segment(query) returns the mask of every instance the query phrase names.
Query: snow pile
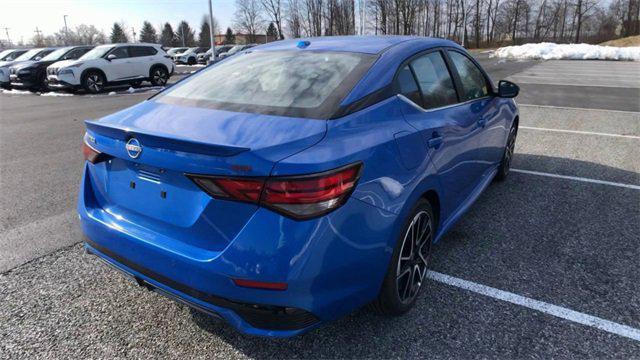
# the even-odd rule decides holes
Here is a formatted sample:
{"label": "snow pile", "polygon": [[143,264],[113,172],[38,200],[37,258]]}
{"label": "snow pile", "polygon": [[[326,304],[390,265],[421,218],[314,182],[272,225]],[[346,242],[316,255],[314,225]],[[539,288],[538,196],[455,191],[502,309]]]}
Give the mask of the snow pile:
{"label": "snow pile", "polygon": [[151,86],[149,87],[143,87],[137,88],[129,87],[126,92],[130,94],[141,93],[143,93],[149,91],[159,91],[165,88],[163,87],[165,86]]}
{"label": "snow pile", "polygon": [[8,90],[4,89],[3,88],[2,93],[9,94],[28,95],[33,95],[38,94],[33,92],[24,90],[18,90],[14,89]]}
{"label": "snow pile", "polygon": [[59,97],[73,96],[73,94],[69,93],[47,92],[49,93],[42,93],[41,96]]}
{"label": "snow pile", "polygon": [[526,44],[518,46],[510,46],[499,48],[493,52],[492,57],[515,59],[541,59],[545,60],[562,59],[587,60],[589,59],[606,60],[623,60],[640,61],[640,47],[617,47],[581,44],[534,43],[536,44]]}

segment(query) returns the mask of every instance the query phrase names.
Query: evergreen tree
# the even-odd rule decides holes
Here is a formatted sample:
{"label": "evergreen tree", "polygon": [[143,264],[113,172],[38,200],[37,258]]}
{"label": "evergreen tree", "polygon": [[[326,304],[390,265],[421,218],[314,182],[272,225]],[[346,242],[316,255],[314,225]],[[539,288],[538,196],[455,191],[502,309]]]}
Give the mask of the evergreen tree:
{"label": "evergreen tree", "polygon": [[273,22],[271,22],[268,27],[266,33],[268,39],[277,39],[278,34],[275,26]]}
{"label": "evergreen tree", "polygon": [[235,44],[235,36],[231,28],[228,27],[226,31],[224,43],[227,44]]}
{"label": "evergreen tree", "polygon": [[178,39],[178,45],[183,46],[192,47],[196,45],[195,36],[194,32],[189,25],[188,22],[184,20],[180,22],[176,31],[176,35]]}
{"label": "evergreen tree", "polygon": [[141,42],[150,43],[157,43],[158,40],[156,31],[155,29],[150,22],[144,20],[143,25],[140,34],[140,40]]}
{"label": "evergreen tree", "polygon": [[111,43],[125,43],[129,41],[127,36],[123,28],[120,24],[116,22],[113,26],[112,29],[110,37]]}
{"label": "evergreen tree", "polygon": [[168,22],[164,24],[160,37],[160,42],[163,46],[167,47],[171,47],[176,45],[174,32],[170,24]]}
{"label": "evergreen tree", "polygon": [[198,46],[201,47],[210,47],[210,28],[209,23],[205,17],[202,22],[201,25],[199,35]]}

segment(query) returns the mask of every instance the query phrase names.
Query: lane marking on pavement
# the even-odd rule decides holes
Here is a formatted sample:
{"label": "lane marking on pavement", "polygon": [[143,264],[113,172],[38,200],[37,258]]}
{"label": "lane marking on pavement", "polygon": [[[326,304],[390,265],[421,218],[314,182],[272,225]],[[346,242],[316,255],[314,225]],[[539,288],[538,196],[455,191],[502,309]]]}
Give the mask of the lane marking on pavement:
{"label": "lane marking on pavement", "polygon": [[640,114],[640,112],[635,111],[613,110],[604,109],[590,108],[567,107],[559,106],[546,105],[530,104],[520,104],[519,102],[518,106],[533,107],[537,107],[555,109],[577,110],[586,111],[593,111],[610,112],[621,113],[636,114]]}
{"label": "lane marking on pavement", "polygon": [[[581,87],[599,87],[610,88],[633,89],[638,89],[638,85],[616,84],[593,84],[585,83],[581,84],[573,83],[551,82],[542,82],[528,81],[524,80],[525,76],[511,76],[506,79],[518,83],[526,84],[539,85],[566,86]],[[532,78],[531,76],[526,78]]]}
{"label": "lane marking on pavement", "polygon": [[626,188],[637,190],[640,190],[640,186],[638,185],[629,184],[613,182],[601,180],[587,178],[572,176],[549,173],[534,171],[519,169],[510,169],[514,172],[535,175],[548,177],[565,179],[578,181],[592,183],[607,185]]}
{"label": "lane marking on pavement", "polygon": [[426,275],[429,279],[500,300],[521,306],[563,319],[591,327],[634,340],[640,341],[640,329],[635,328],[590,315],[552,304],[529,298],[506,291],[480,284],[465,280],[441,273],[429,270]]}
{"label": "lane marking on pavement", "polygon": [[636,139],[640,139],[640,136],[605,133],[585,131],[570,130],[560,129],[545,128],[539,127],[519,126],[519,128],[524,129],[544,131],[555,132],[573,133],[577,134],[590,135],[606,136],[613,137],[618,137]]}

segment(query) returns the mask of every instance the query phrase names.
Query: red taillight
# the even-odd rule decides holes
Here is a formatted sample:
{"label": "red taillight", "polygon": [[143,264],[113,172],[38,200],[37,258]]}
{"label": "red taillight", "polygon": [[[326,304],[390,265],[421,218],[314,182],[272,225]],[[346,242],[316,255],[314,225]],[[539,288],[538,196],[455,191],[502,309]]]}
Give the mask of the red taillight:
{"label": "red taillight", "polygon": [[259,204],[297,219],[307,219],[324,214],[337,208],[343,204],[354,189],[360,174],[361,162],[327,172],[311,175],[261,178],[228,178],[191,175],[192,180],[213,197],[224,199],[249,202]]}
{"label": "red taillight", "polygon": [[83,155],[85,160],[86,160],[92,163],[96,163],[97,162],[99,158],[101,153],[89,145],[84,141],[83,140],[82,151]]}
{"label": "red taillight", "polygon": [[263,188],[264,180],[258,179],[223,178],[205,177],[199,177],[193,176],[192,179],[206,191],[211,195],[218,198],[228,199],[249,202],[258,202]]}
{"label": "red taillight", "polygon": [[279,282],[266,282],[250,280],[240,279],[232,279],[236,286],[244,287],[260,289],[271,290],[286,290],[288,286],[287,283]]}

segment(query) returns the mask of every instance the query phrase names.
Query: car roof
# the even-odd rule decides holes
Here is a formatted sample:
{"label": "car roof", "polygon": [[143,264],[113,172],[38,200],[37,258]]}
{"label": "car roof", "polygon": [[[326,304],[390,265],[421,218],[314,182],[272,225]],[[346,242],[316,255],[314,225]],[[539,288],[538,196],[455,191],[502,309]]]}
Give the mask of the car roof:
{"label": "car roof", "polygon": [[96,46],[97,47],[107,47],[126,46],[149,46],[158,47],[162,46],[160,44],[150,43],[113,43],[111,44],[104,44]]}
{"label": "car roof", "polygon": [[431,38],[415,36],[329,36],[325,37],[317,37],[283,40],[257,46],[254,50],[288,50],[296,48],[301,41],[308,41],[310,44],[303,49],[307,50],[330,51],[343,51],[374,54],[378,54],[393,46],[406,42],[412,41],[419,42],[431,47],[456,45],[455,43],[445,39]]}

